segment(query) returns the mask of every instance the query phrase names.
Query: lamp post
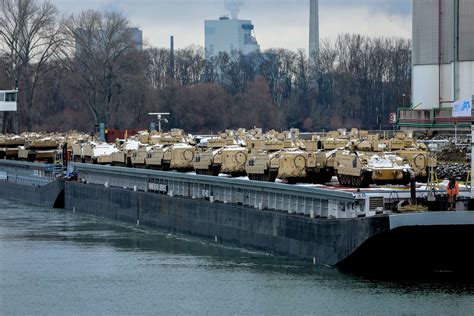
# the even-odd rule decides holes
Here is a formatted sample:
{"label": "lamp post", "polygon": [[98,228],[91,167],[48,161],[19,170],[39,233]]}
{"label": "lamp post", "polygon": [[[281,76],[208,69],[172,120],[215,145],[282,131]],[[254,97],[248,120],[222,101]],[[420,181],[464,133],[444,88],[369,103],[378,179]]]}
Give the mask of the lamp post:
{"label": "lamp post", "polygon": [[164,116],[168,116],[171,114],[169,113],[148,113],[148,115],[152,116],[156,116],[158,121],[158,130],[161,134],[162,130],[162,120],[164,123],[168,123],[168,119],[166,118],[164,118]]}

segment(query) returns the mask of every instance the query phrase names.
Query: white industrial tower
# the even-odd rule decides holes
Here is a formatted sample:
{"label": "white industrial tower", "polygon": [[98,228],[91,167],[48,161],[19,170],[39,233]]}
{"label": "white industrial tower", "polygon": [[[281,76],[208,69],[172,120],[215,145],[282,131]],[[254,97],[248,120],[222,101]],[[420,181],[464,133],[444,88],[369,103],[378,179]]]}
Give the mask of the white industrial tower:
{"label": "white industrial tower", "polygon": [[206,58],[211,58],[216,56],[221,52],[225,52],[230,53],[235,52],[239,52],[245,55],[259,51],[260,47],[254,35],[254,26],[250,20],[231,19],[225,16],[217,20],[205,20],[205,46]]}
{"label": "white industrial tower", "polygon": [[317,0],[310,0],[310,19],[309,42],[309,53],[311,57],[314,54],[318,54],[319,52],[319,1]]}

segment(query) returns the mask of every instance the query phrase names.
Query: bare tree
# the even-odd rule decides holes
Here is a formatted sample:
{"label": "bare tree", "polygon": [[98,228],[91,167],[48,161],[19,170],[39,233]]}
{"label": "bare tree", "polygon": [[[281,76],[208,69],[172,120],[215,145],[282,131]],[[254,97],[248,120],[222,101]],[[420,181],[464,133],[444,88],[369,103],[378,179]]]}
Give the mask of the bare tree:
{"label": "bare tree", "polygon": [[73,75],[77,77],[76,86],[94,117],[94,121],[96,125],[100,122],[108,123],[111,113],[114,109],[115,97],[120,94],[124,78],[126,73],[133,70],[130,57],[136,50],[128,20],[118,13],[105,13],[89,10],[70,17],[65,23],[68,35],[69,44],[65,53],[67,57],[67,64]]}
{"label": "bare tree", "polygon": [[[12,84],[16,81],[20,84],[21,93],[20,104],[20,111],[26,119],[27,130],[32,130],[32,118],[34,114],[34,107],[35,93],[41,78],[46,70],[45,65],[56,53],[63,41],[62,28],[58,21],[58,12],[55,6],[47,1],[41,2],[34,0],[0,0],[0,48],[2,53],[6,58],[9,65],[7,72]],[[4,124],[4,131],[7,126]]]}

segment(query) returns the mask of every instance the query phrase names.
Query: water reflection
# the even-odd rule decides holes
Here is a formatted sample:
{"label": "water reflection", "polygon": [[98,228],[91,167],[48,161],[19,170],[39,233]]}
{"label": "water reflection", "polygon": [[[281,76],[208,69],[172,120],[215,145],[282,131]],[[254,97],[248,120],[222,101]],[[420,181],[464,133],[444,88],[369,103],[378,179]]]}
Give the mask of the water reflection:
{"label": "water reflection", "polygon": [[[474,310],[474,296],[471,281],[445,274],[433,276],[393,276],[389,273],[383,277],[365,277],[340,273],[337,269],[315,266],[309,263],[237,248],[194,237],[174,235],[164,231],[145,230],[57,210],[38,208],[0,200],[0,279],[5,286],[0,291],[0,308],[7,302],[5,310],[14,314],[31,312],[61,314],[84,313],[83,304],[73,299],[78,296],[95,307],[84,311],[109,314],[116,308],[117,313],[149,313],[157,310],[155,305],[159,303],[161,313],[240,313],[264,314],[313,313],[317,309],[323,314],[343,313],[360,314],[390,314],[397,308],[399,313],[430,313],[467,314]],[[76,294],[62,299],[69,309],[63,309],[61,304],[54,307],[38,304],[38,298],[46,302],[54,300],[64,291]],[[99,301],[97,295],[98,288],[109,301]],[[142,302],[140,307],[132,308],[137,301]],[[39,290],[44,297],[38,297]],[[185,297],[186,305],[181,304]],[[127,288],[123,297],[125,283]]]}

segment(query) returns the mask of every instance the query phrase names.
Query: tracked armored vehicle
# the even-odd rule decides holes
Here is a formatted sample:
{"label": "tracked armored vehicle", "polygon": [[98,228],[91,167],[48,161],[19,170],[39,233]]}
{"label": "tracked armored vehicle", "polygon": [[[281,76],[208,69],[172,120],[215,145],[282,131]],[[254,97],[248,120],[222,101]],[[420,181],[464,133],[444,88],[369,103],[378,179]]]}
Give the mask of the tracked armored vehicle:
{"label": "tracked armored vehicle", "polygon": [[202,175],[211,175],[216,176],[220,173],[221,165],[221,160],[214,159],[225,146],[234,144],[234,140],[232,137],[228,137],[226,133],[224,133],[219,136],[203,139],[198,146],[199,150],[195,154],[193,161],[193,167],[196,173]]}
{"label": "tracked armored vehicle", "polygon": [[186,136],[182,130],[174,129],[168,133],[151,136],[150,140],[150,144],[154,144],[148,151],[145,160],[146,168],[165,171],[169,170],[186,171],[194,170],[192,164],[194,156],[196,150],[194,146],[189,143],[195,142]]}
{"label": "tracked armored vehicle", "polygon": [[410,175],[411,169],[409,165],[404,164],[403,159],[393,154],[378,154],[367,152],[358,152],[345,149],[337,151],[335,161],[335,169],[339,182],[342,186],[359,188],[363,187],[367,187],[371,184],[396,184],[407,185],[410,181]]}
{"label": "tracked armored vehicle", "polygon": [[425,183],[428,181],[429,175],[429,169],[437,167],[437,161],[435,157],[430,155],[428,151],[421,148],[408,148],[393,153],[399,156],[403,160],[405,164],[409,165],[415,174],[417,181]]}
{"label": "tracked armored vehicle", "polygon": [[119,151],[112,153],[112,165],[117,166],[131,167],[132,165],[132,156],[134,152],[138,150],[140,146],[142,146],[140,142],[136,140],[132,139],[130,139],[125,141],[121,144],[119,144]]}
{"label": "tracked armored vehicle", "polygon": [[236,144],[236,142],[232,135],[232,134],[227,133],[219,137],[207,139],[203,144],[204,147],[202,151],[197,152],[193,160],[193,167],[197,174],[217,176],[219,173],[228,174],[234,177],[243,176],[245,175],[245,163],[246,163],[249,150],[245,147]]}
{"label": "tracked armored vehicle", "polygon": [[0,139],[0,159],[6,159],[17,160],[18,158],[18,153],[19,149],[18,148],[19,146],[23,146],[25,143],[25,139],[22,137],[18,136],[14,136],[8,137],[9,136],[4,136],[4,137]]}
{"label": "tracked armored vehicle", "polygon": [[319,150],[315,152],[311,152],[308,154],[307,173],[307,181],[311,183],[318,184],[324,184],[331,181],[335,173],[334,167],[335,163],[335,158],[337,150],[326,151],[322,150]]}
{"label": "tracked armored vehicle", "polygon": [[88,163],[99,164],[112,164],[112,154],[119,151],[115,145],[111,145],[106,143],[99,143],[91,142],[83,145],[82,150],[84,162]]}
{"label": "tracked armored vehicle", "polygon": [[135,168],[139,168],[144,169],[146,168],[146,159],[148,155],[148,153],[152,148],[152,146],[143,146],[145,147],[140,147],[136,150],[132,151],[130,155],[131,166]]}
{"label": "tracked armored vehicle", "polygon": [[20,146],[18,150],[18,159],[21,160],[33,162],[34,161],[42,161],[50,163],[53,163],[58,160],[62,160],[62,139],[56,139],[49,137],[45,138],[39,139],[33,139],[27,142],[24,146]]}
{"label": "tracked armored vehicle", "polygon": [[167,171],[168,170],[189,171],[193,169],[193,165],[192,164],[194,156],[195,151],[195,147],[191,145],[183,143],[177,143],[179,144],[167,145],[158,145],[154,146],[148,151],[147,156],[145,160],[146,167],[150,169],[161,170]]}
{"label": "tracked armored vehicle", "polygon": [[306,178],[306,165],[308,158],[308,153],[300,149],[295,147],[293,141],[287,139],[285,140],[272,140],[265,142],[264,146],[262,151],[258,151],[251,154],[248,159],[245,168],[247,175],[250,180],[258,181],[273,182],[278,178],[293,183],[301,181]]}

